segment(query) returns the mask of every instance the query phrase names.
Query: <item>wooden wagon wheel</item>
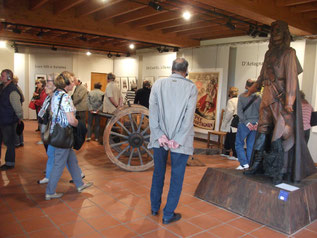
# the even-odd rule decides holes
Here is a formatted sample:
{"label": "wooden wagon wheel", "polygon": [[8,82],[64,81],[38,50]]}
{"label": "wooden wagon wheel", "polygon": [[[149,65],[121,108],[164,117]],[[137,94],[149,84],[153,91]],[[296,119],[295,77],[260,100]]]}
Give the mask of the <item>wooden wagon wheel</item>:
{"label": "wooden wagon wheel", "polygon": [[149,142],[150,133],[149,126],[148,109],[139,105],[132,105],[131,107],[127,106],[123,106],[115,111],[114,116],[109,121],[104,132],[104,136],[103,138],[105,151],[109,159],[115,164],[121,168],[130,171],[144,171],[154,166],[153,155],[152,150],[146,149]]}

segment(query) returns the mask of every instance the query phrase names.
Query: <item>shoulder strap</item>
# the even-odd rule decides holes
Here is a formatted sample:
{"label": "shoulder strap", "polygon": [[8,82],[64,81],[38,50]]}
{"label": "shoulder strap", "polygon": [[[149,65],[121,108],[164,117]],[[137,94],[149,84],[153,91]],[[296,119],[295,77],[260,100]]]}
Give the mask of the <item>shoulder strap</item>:
{"label": "shoulder strap", "polygon": [[59,102],[58,109],[55,119],[55,123],[56,123],[58,114],[60,109],[61,104],[63,97],[65,94],[64,92],[61,97]]}
{"label": "shoulder strap", "polygon": [[243,109],[243,112],[245,112],[257,98],[257,97],[255,94],[253,97],[249,102]]}

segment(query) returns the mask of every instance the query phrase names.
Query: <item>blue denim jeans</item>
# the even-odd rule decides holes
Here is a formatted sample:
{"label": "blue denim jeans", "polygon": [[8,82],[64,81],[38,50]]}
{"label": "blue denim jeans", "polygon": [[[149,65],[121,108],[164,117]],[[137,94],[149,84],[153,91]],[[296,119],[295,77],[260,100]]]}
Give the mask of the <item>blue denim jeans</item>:
{"label": "blue denim jeans", "polygon": [[77,159],[75,153],[72,149],[66,149],[58,148],[54,147],[55,151],[54,152],[54,164],[50,175],[48,184],[46,188],[46,194],[53,195],[56,191],[56,187],[66,165],[67,163],[69,171],[75,184],[77,188],[83,185],[80,169],[78,165]]}
{"label": "blue denim jeans", "polygon": [[[187,161],[189,156],[185,154],[171,152],[171,173],[170,186],[166,204],[163,213],[163,219],[169,219],[174,216],[174,211],[177,207],[182,189],[183,182],[185,171]],[[161,147],[162,148],[154,148],[154,169],[152,181],[151,194],[151,207],[152,211],[159,211],[161,203],[161,198],[163,190],[166,168],[166,164],[168,156],[168,151]]]}
{"label": "blue denim jeans", "polygon": [[[54,147],[50,145],[48,145],[47,151],[48,161],[47,159],[46,170],[46,176],[45,176],[48,180],[50,177],[50,176],[52,169],[54,165],[54,159],[55,147]],[[70,171],[67,163],[66,166],[68,170],[69,171]],[[80,173],[82,174],[82,170],[79,168],[80,169]]]}
{"label": "blue denim jeans", "polygon": [[[243,123],[239,123],[238,126],[237,134],[236,136],[235,147],[240,165],[250,164],[250,160],[251,158],[253,147],[256,135],[256,131],[250,131],[248,127]],[[246,153],[244,149],[245,139],[246,141],[246,148],[247,146]]]}

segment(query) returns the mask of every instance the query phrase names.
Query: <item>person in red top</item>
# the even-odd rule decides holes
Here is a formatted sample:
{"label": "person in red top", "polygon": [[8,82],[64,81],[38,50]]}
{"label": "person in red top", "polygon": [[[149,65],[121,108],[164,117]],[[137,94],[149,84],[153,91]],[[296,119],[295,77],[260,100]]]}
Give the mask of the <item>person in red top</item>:
{"label": "person in red top", "polygon": [[[32,100],[34,101],[37,118],[38,120],[38,113],[40,110],[42,106],[47,95],[44,90],[46,83],[45,79],[41,79],[36,81],[36,88],[34,94],[33,92],[33,96]],[[38,129],[35,131],[40,131],[39,128],[40,128],[38,125]]]}
{"label": "person in red top", "polygon": [[303,91],[300,91],[301,101],[302,109],[303,123],[304,135],[306,143],[307,145],[310,136],[310,132],[311,124],[310,125],[311,117],[313,109],[311,105],[309,103],[305,98],[305,95]]}

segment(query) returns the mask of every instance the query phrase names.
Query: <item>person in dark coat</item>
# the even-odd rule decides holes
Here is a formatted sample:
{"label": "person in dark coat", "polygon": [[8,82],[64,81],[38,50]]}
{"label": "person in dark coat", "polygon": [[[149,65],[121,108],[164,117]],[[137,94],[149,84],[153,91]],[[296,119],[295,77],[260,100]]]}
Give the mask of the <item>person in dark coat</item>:
{"label": "person in dark coat", "polygon": [[149,99],[151,91],[151,85],[149,81],[144,81],[143,84],[143,88],[137,90],[136,95],[134,100],[134,104],[139,104],[144,106],[148,108],[149,108]]}

